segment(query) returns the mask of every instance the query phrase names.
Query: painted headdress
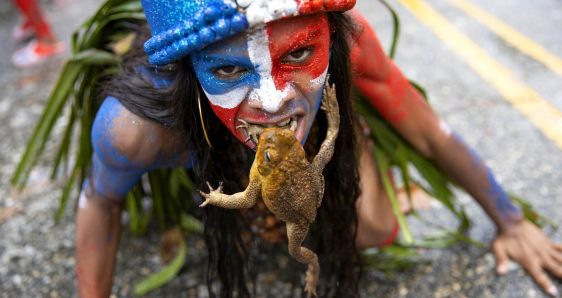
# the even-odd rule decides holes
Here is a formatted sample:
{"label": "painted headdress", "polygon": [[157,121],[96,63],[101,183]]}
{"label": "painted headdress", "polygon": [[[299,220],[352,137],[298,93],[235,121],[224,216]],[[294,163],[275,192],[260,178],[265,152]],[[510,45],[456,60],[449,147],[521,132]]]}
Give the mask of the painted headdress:
{"label": "painted headdress", "polygon": [[150,63],[156,65],[164,65],[175,61],[191,53],[219,40],[227,38],[252,27],[284,18],[330,11],[345,11],[351,9],[355,4],[357,0],[202,0],[141,0],[152,36],[143,46]]}

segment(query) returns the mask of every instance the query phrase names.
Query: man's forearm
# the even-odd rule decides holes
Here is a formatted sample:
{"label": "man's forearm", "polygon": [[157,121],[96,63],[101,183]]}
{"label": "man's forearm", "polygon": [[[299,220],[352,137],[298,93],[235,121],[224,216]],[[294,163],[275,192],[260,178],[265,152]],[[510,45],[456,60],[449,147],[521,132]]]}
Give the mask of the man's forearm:
{"label": "man's forearm", "polygon": [[79,293],[80,297],[109,297],[111,289],[113,273],[118,246],[121,233],[121,213],[122,207],[120,203],[106,198],[101,197],[86,187],[86,190],[82,192],[80,198],[76,223],[76,271],[78,282]]}
{"label": "man's forearm", "polygon": [[445,133],[448,135],[437,144],[432,144],[432,157],[439,167],[455,182],[469,193],[482,207],[495,223],[500,231],[504,230],[514,223],[519,222],[522,218],[522,212],[510,200],[507,194],[496,181],[492,172],[482,161],[473,150],[472,150],[464,143],[460,137],[452,133]]}
{"label": "man's forearm", "polygon": [[500,230],[511,222],[520,220],[522,214],[510,201],[507,195],[498,184],[490,171],[480,160],[458,137],[439,128],[439,120],[421,96],[409,82],[393,62],[385,56],[380,44],[368,22],[355,11],[351,13],[354,19],[360,26],[359,34],[354,40],[351,56],[354,70],[354,84],[362,94],[368,98],[370,102],[385,119],[411,144],[420,152],[426,156],[431,157],[445,172],[449,176],[475,198],[495,222]]}

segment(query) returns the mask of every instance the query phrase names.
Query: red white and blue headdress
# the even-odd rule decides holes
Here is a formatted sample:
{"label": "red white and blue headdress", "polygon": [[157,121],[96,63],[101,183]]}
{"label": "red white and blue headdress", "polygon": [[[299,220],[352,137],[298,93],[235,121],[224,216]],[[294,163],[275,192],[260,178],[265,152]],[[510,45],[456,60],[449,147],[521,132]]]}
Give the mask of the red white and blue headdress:
{"label": "red white and blue headdress", "polygon": [[156,65],[164,65],[175,61],[193,52],[215,42],[229,37],[253,27],[283,18],[332,11],[345,11],[351,9],[355,4],[356,0],[217,0],[141,0],[151,30],[152,36],[145,44],[144,48],[150,63]]}

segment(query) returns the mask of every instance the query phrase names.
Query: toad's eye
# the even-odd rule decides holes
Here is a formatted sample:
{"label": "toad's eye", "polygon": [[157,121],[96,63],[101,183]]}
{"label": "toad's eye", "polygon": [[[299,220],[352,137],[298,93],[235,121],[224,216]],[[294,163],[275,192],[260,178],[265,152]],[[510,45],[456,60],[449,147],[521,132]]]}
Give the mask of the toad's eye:
{"label": "toad's eye", "polygon": [[271,162],[271,160],[270,156],[269,151],[265,151],[265,158],[267,162]]}
{"label": "toad's eye", "polygon": [[302,48],[291,52],[284,58],[284,62],[293,63],[301,63],[305,61],[309,58],[312,53],[312,49],[310,48]]}
{"label": "toad's eye", "polygon": [[239,77],[246,72],[246,69],[238,66],[230,65],[228,66],[223,66],[218,68],[214,71],[217,76],[224,79],[235,79]]}

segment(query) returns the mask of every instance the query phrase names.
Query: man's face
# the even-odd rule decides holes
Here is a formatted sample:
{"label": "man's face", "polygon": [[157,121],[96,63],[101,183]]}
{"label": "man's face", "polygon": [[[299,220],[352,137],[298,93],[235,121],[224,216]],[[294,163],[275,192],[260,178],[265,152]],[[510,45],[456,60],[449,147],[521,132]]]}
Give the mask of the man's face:
{"label": "man's face", "polygon": [[296,17],[274,22],[211,45],[191,55],[194,70],[217,116],[239,140],[254,150],[257,144],[257,135],[264,127],[271,126],[287,127],[294,130],[297,138],[301,143],[305,141],[320,105],[323,95],[323,90],[329,63],[330,32],[326,14]]}

